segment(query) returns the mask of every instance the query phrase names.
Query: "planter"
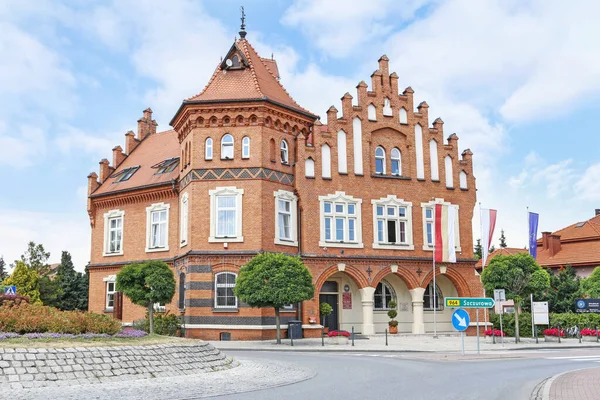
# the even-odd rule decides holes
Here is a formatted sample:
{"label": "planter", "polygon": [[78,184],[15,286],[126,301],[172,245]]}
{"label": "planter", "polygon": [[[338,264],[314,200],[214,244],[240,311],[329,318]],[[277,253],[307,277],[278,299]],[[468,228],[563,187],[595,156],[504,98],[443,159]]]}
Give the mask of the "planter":
{"label": "planter", "polygon": [[349,341],[348,337],[339,335],[341,336],[328,337],[326,340],[328,344],[339,345],[347,345]]}
{"label": "planter", "polygon": [[591,342],[596,343],[597,341],[597,337],[595,336],[581,336],[582,342]]}
{"label": "planter", "polygon": [[389,333],[392,334],[397,334],[398,332],[398,326],[389,326]]}
{"label": "planter", "polygon": [[544,336],[545,343],[546,342],[557,342],[559,341],[559,337],[557,336]]}

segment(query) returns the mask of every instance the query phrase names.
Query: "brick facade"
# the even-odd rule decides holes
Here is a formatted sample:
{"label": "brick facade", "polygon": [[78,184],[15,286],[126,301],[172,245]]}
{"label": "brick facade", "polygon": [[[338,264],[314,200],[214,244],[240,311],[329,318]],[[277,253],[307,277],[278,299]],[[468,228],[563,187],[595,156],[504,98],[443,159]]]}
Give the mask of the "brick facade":
{"label": "brick facade", "polygon": [[[227,52],[227,61],[237,56],[240,64],[220,65],[202,93],[184,102],[171,122],[174,130],[157,133],[151,110],[147,109],[139,123],[137,139],[127,133],[127,154],[116,148],[112,164],[102,160],[100,178],[94,173],[88,177],[89,196],[88,209],[92,226],[92,247],[90,269],[90,311],[109,312],[106,308],[107,277],[117,274],[123,264],[152,259],[163,259],[173,268],[178,282],[178,291],[167,310],[184,316],[186,336],[217,340],[223,332],[229,332],[232,339],[264,339],[274,337],[274,309],[253,309],[243,304],[225,309],[215,307],[215,275],[221,272],[235,272],[261,250],[301,255],[313,276],[317,294],[327,280],[339,282],[338,327],[355,329],[366,334],[383,331],[385,312],[374,307],[373,292],[384,281],[401,305],[400,331],[420,333],[431,330],[431,311],[423,310],[424,294],[432,278],[432,247],[425,244],[423,203],[444,201],[459,206],[459,239],[456,264],[443,264],[437,271],[441,295],[479,296],[483,291],[474,267],[471,223],[476,194],[470,150],[459,152],[457,135],[444,138],[443,123],[438,117],[430,127],[427,104],[423,102],[415,110],[411,87],[398,94],[398,76],[388,71],[388,59],[384,55],[372,76],[371,91],[363,81],[358,85],[356,102],[349,93],[342,97],[341,112],[333,106],[327,113],[327,125],[321,124],[316,116],[296,104],[282,87],[273,70],[274,61],[261,59],[244,37]],[[409,205],[411,230],[405,233],[410,243],[389,245],[378,249],[374,206],[371,202],[391,198]],[[357,240],[337,241],[324,238],[323,197],[341,192],[357,201],[359,215],[352,229],[347,224],[344,235],[358,235]],[[214,237],[217,223],[213,193],[233,187],[241,194],[241,210],[237,207],[235,217],[241,212],[241,237],[227,239]],[[159,202],[168,205],[168,250],[147,252],[148,207]],[[312,299],[282,312],[282,321],[301,319],[305,336],[319,336],[319,294]],[[277,241],[276,192],[297,198],[297,212],[291,216],[294,241]],[[105,255],[106,245],[105,214],[116,210],[123,212],[122,255]],[[170,157],[179,157],[179,164],[171,174],[158,175],[148,168]],[[145,310],[124,299],[123,322],[144,318]],[[233,137],[233,159],[221,158],[221,139],[228,134]],[[182,241],[181,211],[183,195],[188,201],[187,243]],[[385,174],[376,173],[375,150],[379,145],[386,151]],[[401,173],[392,176],[391,152],[396,147],[401,153]],[[132,166],[140,167],[129,182],[116,182],[115,175]],[[431,173],[430,142],[435,141],[438,177]],[[330,176],[322,177],[325,144],[330,150]],[[185,278],[185,307],[179,309],[180,276]],[[422,158],[417,157],[416,125],[422,129]],[[452,187],[447,187],[445,165],[448,156],[452,166]],[[439,310],[440,327],[448,329],[448,310]],[[243,158],[242,142],[246,136],[250,141],[249,157]],[[288,162],[282,162],[281,141],[287,141]],[[212,159],[205,158],[207,138],[212,138]],[[307,176],[306,168],[309,157],[314,165],[314,176]],[[340,158],[347,168],[340,167],[337,156],[345,151],[346,157]],[[368,110],[371,104],[376,109],[374,121]],[[240,93],[232,99],[231,86]],[[422,162],[422,177],[416,171]],[[407,118],[399,115],[404,108]]]}

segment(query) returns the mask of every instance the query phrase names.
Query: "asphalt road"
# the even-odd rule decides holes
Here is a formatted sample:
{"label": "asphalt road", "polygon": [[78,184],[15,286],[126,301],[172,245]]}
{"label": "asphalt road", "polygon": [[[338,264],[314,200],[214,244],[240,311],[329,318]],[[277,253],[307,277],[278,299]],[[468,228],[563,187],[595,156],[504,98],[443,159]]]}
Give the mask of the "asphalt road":
{"label": "asphalt road", "polygon": [[[295,384],[257,391],[216,397],[220,399],[341,399],[345,400],[360,399],[461,399],[512,400],[529,399],[534,388],[544,379],[561,372],[583,368],[600,367],[600,351],[571,351],[551,354],[533,354],[527,358],[509,359],[448,361],[440,359],[410,358],[419,357],[399,354],[359,353],[293,353],[271,352],[227,352],[242,362],[246,360],[289,362],[313,369],[318,373],[314,378]],[[589,357],[597,352],[598,358]]]}

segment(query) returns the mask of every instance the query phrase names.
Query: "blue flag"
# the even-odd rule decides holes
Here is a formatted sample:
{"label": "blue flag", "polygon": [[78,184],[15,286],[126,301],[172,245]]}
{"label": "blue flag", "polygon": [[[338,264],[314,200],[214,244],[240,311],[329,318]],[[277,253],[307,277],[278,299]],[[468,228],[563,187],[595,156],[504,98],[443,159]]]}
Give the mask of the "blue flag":
{"label": "blue flag", "polygon": [[535,259],[537,255],[537,232],[538,228],[539,214],[529,212],[529,254]]}

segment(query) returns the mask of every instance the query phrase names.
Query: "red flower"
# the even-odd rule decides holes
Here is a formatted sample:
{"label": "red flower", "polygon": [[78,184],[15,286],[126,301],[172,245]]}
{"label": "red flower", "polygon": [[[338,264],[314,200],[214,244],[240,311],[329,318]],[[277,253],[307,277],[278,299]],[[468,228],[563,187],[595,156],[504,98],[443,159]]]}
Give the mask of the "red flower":
{"label": "red flower", "polygon": [[336,330],[328,332],[328,337],[334,337],[341,336],[350,337],[350,333],[347,331],[334,331]]}
{"label": "red flower", "polygon": [[[559,335],[559,329],[557,328],[551,328],[543,330],[543,334],[545,336],[554,336],[558,337]],[[560,333],[560,337],[565,337],[565,333],[564,330],[561,330]]]}

